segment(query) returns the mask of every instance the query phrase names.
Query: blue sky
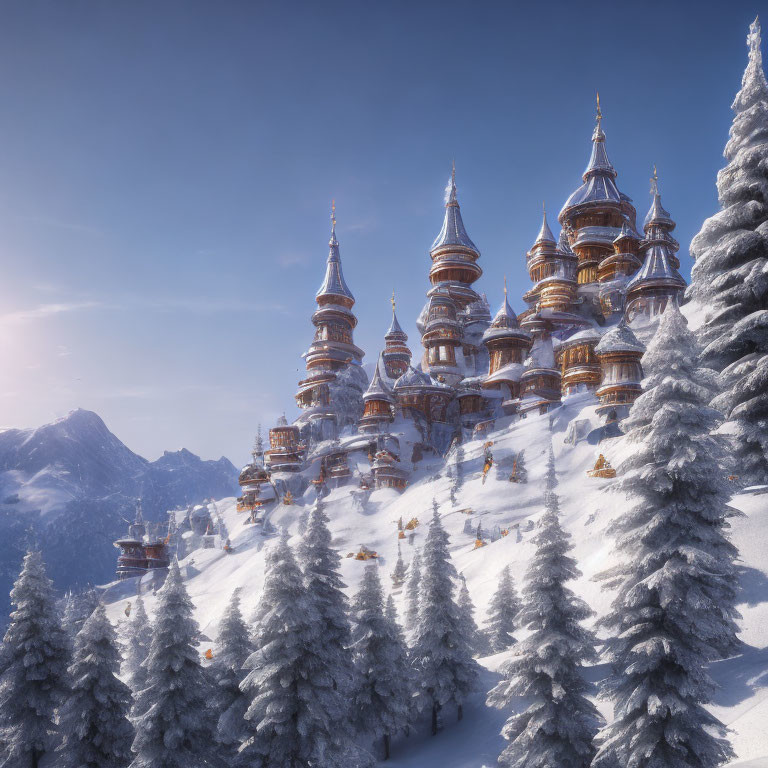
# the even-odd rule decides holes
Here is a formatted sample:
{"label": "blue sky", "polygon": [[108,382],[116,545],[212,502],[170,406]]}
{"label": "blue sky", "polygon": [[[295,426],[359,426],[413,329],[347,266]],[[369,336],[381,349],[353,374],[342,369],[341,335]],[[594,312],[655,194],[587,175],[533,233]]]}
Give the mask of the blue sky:
{"label": "blue sky", "polygon": [[357,342],[374,360],[389,320],[389,294],[396,287],[400,319],[418,350],[414,321],[427,288],[428,248],[441,225],[443,192],[454,156],[464,223],[483,254],[480,287],[496,310],[506,273],[515,309],[528,283],[524,255],[538,231],[542,200],[554,216],[581,178],[593,125],[595,90],[601,94],[609,155],[618,171],[619,188],[633,198],[642,219],[649,203],[649,175],[656,162],[665,205],[677,221],[684,273],[691,269],[686,247],[706,216],[717,210],[715,181],[746,56],[745,36],[759,6],[753,2],[327,2],[84,0],[8,0],[0,12],[0,426],[36,426],[80,406],[98,411],[120,439],[149,458],[182,446],[210,458],[224,454],[239,462],[246,457],[258,421],[268,427],[284,408],[291,417],[295,387],[313,330],[309,321],[327,253],[330,201],[335,198],[344,271],[357,300]]}

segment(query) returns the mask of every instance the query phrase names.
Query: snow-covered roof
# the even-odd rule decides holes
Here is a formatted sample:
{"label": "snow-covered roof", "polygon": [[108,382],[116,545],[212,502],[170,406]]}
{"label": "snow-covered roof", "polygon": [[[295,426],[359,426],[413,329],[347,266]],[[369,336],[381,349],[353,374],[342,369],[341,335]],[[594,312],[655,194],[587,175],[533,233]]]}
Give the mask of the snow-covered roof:
{"label": "snow-covered roof", "polygon": [[554,351],[552,339],[543,339],[539,337],[534,342],[529,355],[525,363],[526,369],[555,369]]}
{"label": "snow-covered roof", "polygon": [[381,363],[381,355],[380,353],[372,379],[368,388],[363,396],[363,401],[372,400],[383,400],[389,402],[393,401],[392,393],[389,387],[383,379],[380,373]]}
{"label": "snow-covered roof", "polygon": [[670,262],[669,248],[663,243],[654,243],[646,252],[644,261],[641,267],[628,283],[626,288],[630,290],[646,283],[659,282],[676,285],[684,288],[686,284],[683,278]]}
{"label": "snow-covered roof", "polygon": [[601,334],[593,328],[590,327],[580,331],[559,342],[563,346],[568,346],[581,343],[599,340],[601,338]]}
{"label": "snow-covered roof", "polygon": [[596,354],[605,354],[613,352],[644,352],[645,348],[639,341],[623,318],[618,325],[608,330],[602,337],[595,349]]}
{"label": "snow-covered roof", "polygon": [[608,158],[605,143],[605,135],[601,126],[602,116],[598,114],[597,124],[592,136],[592,150],[588,164],[583,174],[583,183],[567,200],[560,213],[561,221],[564,214],[571,208],[585,204],[605,202],[620,204],[622,200],[622,196],[615,183],[617,173]]}
{"label": "snow-covered roof", "polygon": [[316,293],[316,297],[331,295],[336,296],[341,296],[354,301],[354,297],[347,285],[344,279],[342,269],[338,242],[335,231],[335,216],[332,220],[332,230],[329,242],[329,253],[327,261],[326,272],[324,280],[321,286]]}
{"label": "snow-covered roof", "polygon": [[550,242],[554,244],[556,242],[553,234],[548,224],[546,213],[544,211],[541,227],[534,243],[534,245],[543,242]]}
{"label": "snow-covered roof", "polygon": [[411,387],[417,387],[432,386],[433,383],[430,377],[410,365],[405,373],[399,377],[394,386],[395,390]]}
{"label": "snow-covered roof", "polygon": [[448,246],[460,246],[470,250],[479,255],[479,251],[468,235],[464,226],[457,197],[454,168],[452,172],[448,199],[445,205],[445,212],[443,224],[440,232],[431,247],[431,252]]}
{"label": "snow-covered roof", "polygon": [[525,365],[521,363],[508,363],[497,370],[486,378],[486,382],[490,383],[502,381],[519,381],[526,369]]}
{"label": "snow-covered roof", "polygon": [[407,341],[408,337],[399,324],[394,308],[393,307],[392,321],[388,330],[385,336],[385,339],[398,339],[403,341]]}

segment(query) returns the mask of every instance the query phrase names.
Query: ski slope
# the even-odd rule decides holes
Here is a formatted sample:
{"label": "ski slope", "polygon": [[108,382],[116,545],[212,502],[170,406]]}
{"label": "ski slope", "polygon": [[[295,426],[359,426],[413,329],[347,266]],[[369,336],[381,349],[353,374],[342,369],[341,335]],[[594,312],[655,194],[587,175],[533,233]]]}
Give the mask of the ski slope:
{"label": "ski slope", "polygon": [[[533,551],[531,526],[542,512],[546,454],[551,440],[556,458],[563,525],[571,534],[583,576],[573,588],[601,615],[612,599],[592,577],[612,564],[612,542],[604,530],[622,507],[622,499],[609,488],[611,480],[589,478],[586,473],[602,452],[615,466],[624,450],[623,441],[601,428],[591,395],[575,395],[550,415],[536,415],[520,421],[499,420],[496,431],[464,444],[464,483],[453,505],[450,499],[451,480],[441,457],[426,457],[415,465],[409,486],[403,495],[387,488],[373,491],[365,502],[354,477],[347,486],[335,489],[324,499],[335,546],[342,557],[340,570],[351,594],[356,590],[366,563],[345,556],[363,545],[377,552],[384,583],[391,586],[389,576],[397,556],[397,520],[417,517],[421,522],[401,544],[406,565],[424,541],[434,499],[439,505],[457,569],[465,576],[481,625],[500,570],[508,564],[519,587]],[[732,503],[744,514],[733,521],[733,539],[741,551],[743,596],[741,629],[745,647],[742,655],[714,664],[711,672],[721,687],[711,710],[731,728],[731,739],[738,758],[732,768],[768,768],[768,586],[768,487],[739,494]],[[235,551],[228,553],[219,548],[195,551],[181,561],[202,633],[201,651],[213,647],[218,623],[233,590],[239,587],[246,617],[255,609],[263,580],[263,553],[277,533],[263,536],[260,527],[244,523],[247,515],[236,512],[234,498],[216,502]],[[464,721],[455,723],[455,713],[445,711],[445,729],[433,739],[424,723],[393,744],[392,768],[477,768],[494,765],[504,742],[498,734],[508,713],[485,707],[485,692],[493,686],[505,654],[481,660],[486,669],[482,689],[465,707]],[[295,537],[300,515],[315,503],[315,490],[311,487],[290,506],[277,504],[268,516],[276,531],[284,525]],[[135,579],[110,586],[107,592],[112,620],[124,620],[124,607],[136,590]],[[463,532],[468,517],[489,533],[496,526],[509,530],[510,534],[475,550],[475,536]],[[508,479],[512,456],[524,449],[529,482],[512,484]],[[484,484],[481,479],[484,443],[491,440],[495,463]],[[589,678],[596,683],[608,672],[604,664],[589,669]],[[156,598],[146,594],[147,609],[151,617]],[[402,616],[404,594],[394,592]],[[609,719],[610,707],[598,700],[602,713]]]}

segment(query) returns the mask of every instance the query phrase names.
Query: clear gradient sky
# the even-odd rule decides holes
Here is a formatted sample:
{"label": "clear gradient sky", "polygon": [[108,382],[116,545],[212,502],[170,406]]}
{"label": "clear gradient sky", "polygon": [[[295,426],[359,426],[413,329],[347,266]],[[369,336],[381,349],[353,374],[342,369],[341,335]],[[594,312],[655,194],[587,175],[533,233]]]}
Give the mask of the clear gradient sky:
{"label": "clear gradient sky", "polygon": [[97,411],[122,441],[149,458],[183,446],[207,458],[246,459],[258,421],[269,427],[283,409],[294,415],[293,395],[313,329],[309,320],[327,254],[330,201],[335,197],[344,273],[357,301],[357,342],[374,361],[390,318],[389,293],[397,288],[399,318],[418,350],[415,322],[427,288],[428,249],[441,224],[443,192],[454,156],[464,223],[480,250],[484,274],[478,284],[496,310],[506,273],[515,310],[528,283],[524,256],[539,228],[542,199],[555,217],[588,161],[596,89],[600,91],[609,155],[619,173],[618,186],[635,201],[641,220],[648,208],[651,165],[657,163],[664,204],[677,221],[684,274],[690,273],[687,245],[705,217],[716,209],[715,181],[746,56],[745,35],[761,4],[754,2],[270,2],[235,0],[7,0],[0,10],[0,426],[36,426],[79,406]]}

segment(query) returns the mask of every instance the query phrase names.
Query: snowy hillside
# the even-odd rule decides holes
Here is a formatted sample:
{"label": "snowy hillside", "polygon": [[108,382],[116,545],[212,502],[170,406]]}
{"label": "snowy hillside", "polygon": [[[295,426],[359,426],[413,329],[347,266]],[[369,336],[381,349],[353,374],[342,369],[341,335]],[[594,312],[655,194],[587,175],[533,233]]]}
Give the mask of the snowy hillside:
{"label": "snowy hillside", "polygon": [[[336,547],[342,556],[342,573],[351,593],[357,589],[365,563],[346,556],[364,546],[378,553],[384,584],[391,585],[389,577],[397,555],[397,521],[418,518],[420,523],[401,543],[406,564],[423,544],[434,498],[440,507],[457,569],[465,576],[481,625],[500,570],[508,564],[518,585],[533,551],[530,527],[543,511],[543,482],[550,439],[557,462],[563,526],[573,535],[576,557],[584,575],[575,588],[599,615],[604,613],[611,599],[591,577],[611,564],[612,542],[604,530],[622,503],[607,487],[611,481],[586,476],[601,452],[611,461],[622,453],[622,441],[599,424],[590,395],[569,397],[553,414],[535,416],[513,423],[498,419],[494,432],[463,445],[462,486],[451,503],[451,462],[429,456],[415,464],[409,487],[402,495],[386,488],[371,492],[366,501],[355,482],[332,491],[324,501]],[[745,515],[734,520],[733,536],[743,559],[742,638],[746,644],[742,655],[716,664],[712,672],[721,686],[713,710],[732,730],[733,744],[742,768],[768,765],[768,735],[762,724],[768,719],[768,564],[764,559],[768,538],[768,487],[740,494],[733,502]],[[235,551],[227,553],[221,548],[195,550],[181,562],[204,638],[200,651],[212,646],[218,623],[233,589],[241,588],[245,616],[255,609],[263,581],[264,550],[275,540],[274,532],[264,537],[260,526],[246,524],[246,514],[236,512],[234,498],[216,503]],[[507,714],[485,707],[485,694],[497,677],[495,671],[504,659],[504,654],[482,660],[487,672],[461,723],[451,722],[452,713],[446,712],[446,730],[432,739],[425,724],[409,739],[394,743],[391,765],[404,768],[438,765],[469,768],[494,765],[504,743],[498,733]],[[316,500],[312,487],[292,505],[277,504],[268,514],[270,528],[286,526],[295,536],[300,518]],[[134,580],[113,584],[107,591],[112,621],[119,621],[138,586]],[[513,455],[524,449],[529,482],[520,484],[508,482]],[[491,441],[495,463],[483,484],[484,442]],[[484,547],[475,549],[475,530],[479,522],[488,538]],[[591,668],[589,678],[595,682],[605,675],[604,665]],[[151,615],[155,605],[148,574],[143,589],[151,589],[146,603]],[[404,594],[395,593],[402,617]],[[494,530],[510,532],[491,542]],[[605,716],[611,715],[605,703],[598,703]]]}
{"label": "snowy hillside", "polygon": [[10,429],[0,433],[0,594],[7,595],[31,531],[38,537],[56,585],[62,590],[104,581],[114,572],[115,554],[112,542],[124,530],[124,518],[132,519],[137,498],[142,498],[145,512],[149,520],[164,520],[168,509],[231,493],[237,488],[235,467],[225,458],[214,461],[205,461],[185,450],[167,452],[153,463],[134,453],[113,434],[97,414],[78,408],[63,418],[34,429]]}

